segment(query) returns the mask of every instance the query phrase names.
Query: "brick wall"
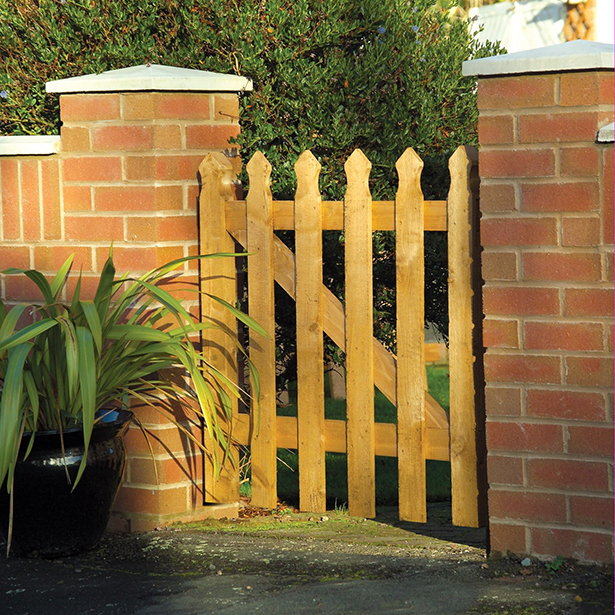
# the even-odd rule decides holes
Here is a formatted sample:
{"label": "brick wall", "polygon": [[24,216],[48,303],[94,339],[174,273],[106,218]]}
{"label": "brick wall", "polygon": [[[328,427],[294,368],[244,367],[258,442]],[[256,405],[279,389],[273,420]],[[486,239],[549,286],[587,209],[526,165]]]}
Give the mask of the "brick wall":
{"label": "brick wall", "polygon": [[490,532],[492,551],[551,558],[558,555],[583,561],[609,562],[613,557],[613,144],[596,144],[598,130],[613,120],[613,68],[601,70],[481,76],[478,88],[481,192],[481,226],[483,294]]}
{"label": "brick wall", "polygon": [[[228,138],[238,134],[238,93],[158,91],[154,92],[130,91],[121,93],[68,93],[61,95],[61,152],[50,156],[0,156],[0,267],[36,268],[51,275],[70,253],[75,253],[74,271],[84,270],[82,293],[92,294],[112,241],[117,272],[142,273],[170,260],[197,253],[198,166],[209,151],[229,149]],[[173,521],[233,512],[237,507],[203,507],[202,460],[198,451],[174,426],[161,421],[154,411],[138,408],[136,412],[151,434],[150,441],[154,451],[154,462],[142,431],[133,424],[125,437],[129,455],[126,479],[117,501],[112,526],[117,529],[144,530]],[[0,277],[0,291],[4,299],[31,299],[36,296],[33,284],[16,276]],[[185,265],[184,280],[197,282],[197,264]],[[160,483],[155,480],[154,463],[157,467]],[[240,158],[231,159],[237,167]]]}

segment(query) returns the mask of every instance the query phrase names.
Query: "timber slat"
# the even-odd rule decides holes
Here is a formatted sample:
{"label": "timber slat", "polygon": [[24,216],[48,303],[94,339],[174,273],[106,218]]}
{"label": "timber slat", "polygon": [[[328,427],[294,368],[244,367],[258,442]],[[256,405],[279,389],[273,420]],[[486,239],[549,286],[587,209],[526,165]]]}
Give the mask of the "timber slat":
{"label": "timber slat", "polygon": [[[434,201],[424,201],[424,230],[429,231],[447,231],[447,202],[440,200]],[[377,231],[395,231],[394,201],[374,201],[372,212],[372,230]],[[322,201],[322,211],[323,230],[343,230],[343,201]],[[294,230],[294,201],[274,201],[273,206],[274,230]],[[245,201],[227,201],[226,208],[226,222],[229,232],[245,229],[246,221],[246,206]]]}
{"label": "timber slat", "polygon": [[347,183],[344,205],[345,285],[346,317],[345,321],[346,361],[347,451],[348,463],[348,508],[350,516],[375,517],[375,448],[374,403],[373,327],[372,233],[372,202],[368,184],[371,164],[360,150],[355,150],[345,163]]}
{"label": "timber slat", "polygon": [[395,214],[396,238],[397,364],[398,473],[399,477],[399,519],[414,522],[427,522],[424,438],[425,417],[424,310],[424,261],[423,196],[420,185],[420,179],[423,162],[412,149],[408,147],[396,164],[399,177]]}
{"label": "timber slat", "polygon": [[[230,163],[222,153],[209,153],[198,168],[202,179],[202,188],[199,198],[199,214],[201,220],[207,220],[207,225],[202,224],[200,228],[200,246],[202,254],[233,253],[235,249],[232,237],[226,232],[224,212],[226,202],[233,196],[230,187],[235,176]],[[239,500],[239,472],[237,463],[239,452],[236,447],[230,447],[231,457],[236,463],[226,462],[218,478],[211,457],[205,455],[205,500],[210,503],[234,502]],[[236,282],[235,263],[232,257],[200,260],[200,290],[223,299],[232,304],[236,303]],[[237,357],[227,335],[218,328],[207,329],[207,335],[202,335],[203,353],[207,362],[218,370],[232,382],[237,382]],[[201,321],[215,323],[233,334],[237,329],[235,317],[219,303],[201,294]],[[230,427],[226,414],[218,407],[218,422],[225,433],[230,433]],[[219,460],[224,459],[224,451],[209,439],[209,443]],[[237,398],[231,395],[232,415],[237,416]]]}
{"label": "timber slat", "polygon": [[272,199],[270,187],[271,166],[263,154],[257,151],[246,167],[250,178],[250,188],[247,198],[247,207],[249,212],[247,233],[248,267],[248,305],[250,315],[271,335],[269,340],[250,332],[250,356],[260,376],[260,409],[253,398],[251,405],[252,427],[251,453],[252,475],[252,502],[255,507],[275,508],[277,504],[277,448],[275,423],[276,407],[275,307],[274,294]]}
{"label": "timber slat", "polygon": [[472,308],[473,291],[471,278],[472,256],[472,240],[470,210],[472,206],[472,194],[470,186],[470,175],[472,164],[466,147],[460,145],[449,161],[451,183],[448,200],[449,232],[449,354],[450,376],[450,421],[452,506],[453,524],[474,527],[479,526],[475,404],[474,361],[472,342],[473,319]]}
{"label": "timber slat", "polygon": [[318,182],[321,166],[311,152],[306,151],[299,158],[295,166],[297,181],[295,204],[296,298],[296,321],[301,324],[296,330],[297,366],[299,481],[299,501],[301,511],[326,512],[326,504],[324,399],[323,306],[322,290],[323,284],[322,265],[322,210]]}

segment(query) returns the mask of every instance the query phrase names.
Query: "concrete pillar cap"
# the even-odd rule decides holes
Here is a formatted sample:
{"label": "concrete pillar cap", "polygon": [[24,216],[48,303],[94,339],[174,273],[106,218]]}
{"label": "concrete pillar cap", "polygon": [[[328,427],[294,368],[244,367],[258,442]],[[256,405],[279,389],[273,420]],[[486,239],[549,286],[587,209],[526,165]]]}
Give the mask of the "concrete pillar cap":
{"label": "concrete pillar cap", "polygon": [[46,93],[83,93],[106,92],[142,91],[180,91],[203,92],[233,92],[252,91],[253,87],[252,80],[245,77],[177,67],[152,64],[148,64],[103,72],[99,74],[92,74],[51,81],[46,83]]}
{"label": "concrete pillar cap", "polygon": [[462,64],[462,73],[466,76],[494,76],[498,75],[586,70],[614,69],[614,45],[582,40],[576,40],[555,45],[503,55],[466,61]]}

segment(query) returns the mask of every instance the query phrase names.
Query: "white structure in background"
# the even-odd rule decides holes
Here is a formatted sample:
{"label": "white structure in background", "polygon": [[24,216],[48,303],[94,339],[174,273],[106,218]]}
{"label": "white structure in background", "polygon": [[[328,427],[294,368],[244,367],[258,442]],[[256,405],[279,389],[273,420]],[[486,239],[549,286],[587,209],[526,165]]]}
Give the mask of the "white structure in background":
{"label": "white structure in background", "polygon": [[[561,0],[521,0],[510,2],[503,2],[470,9],[469,16],[472,30],[476,32],[483,26],[483,31],[478,34],[478,39],[483,42],[487,40],[500,41],[505,49],[510,53],[538,48],[564,42],[564,28],[567,16],[567,5]],[[594,25],[595,41],[614,44],[614,0],[596,0],[596,17]]]}

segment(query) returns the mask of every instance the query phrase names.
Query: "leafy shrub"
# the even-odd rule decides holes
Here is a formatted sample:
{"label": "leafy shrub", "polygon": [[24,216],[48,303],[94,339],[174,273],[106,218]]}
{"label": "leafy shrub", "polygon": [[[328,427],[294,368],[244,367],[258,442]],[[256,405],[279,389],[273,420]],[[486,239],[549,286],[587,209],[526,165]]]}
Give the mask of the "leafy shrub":
{"label": "leafy shrub", "polygon": [[[340,200],[345,190],[343,164],[353,150],[359,146],[372,162],[371,188],[374,200],[393,198],[396,184],[395,162],[407,146],[413,147],[425,162],[422,183],[425,199],[445,198],[448,187],[447,159],[458,145],[476,143],[477,112],[474,81],[461,75],[462,60],[497,53],[496,46],[483,46],[471,37],[464,21],[451,19],[447,11],[432,0],[24,0],[0,4],[0,134],[49,134],[59,131],[58,96],[45,96],[44,82],[150,62],[251,76],[255,91],[241,98],[241,134],[237,140],[245,160],[260,149],[273,165],[272,188],[275,199],[291,199],[295,188],[293,166],[300,152],[310,148],[322,164],[321,189],[324,199]],[[394,349],[394,253],[391,233],[375,234],[375,319],[377,336]],[[426,318],[446,334],[446,238],[430,232],[426,240]],[[328,233],[325,239],[325,277],[339,295],[343,288],[341,236]],[[291,330],[291,322],[280,321],[282,335]],[[295,310],[286,305],[280,312],[292,316]]]}

